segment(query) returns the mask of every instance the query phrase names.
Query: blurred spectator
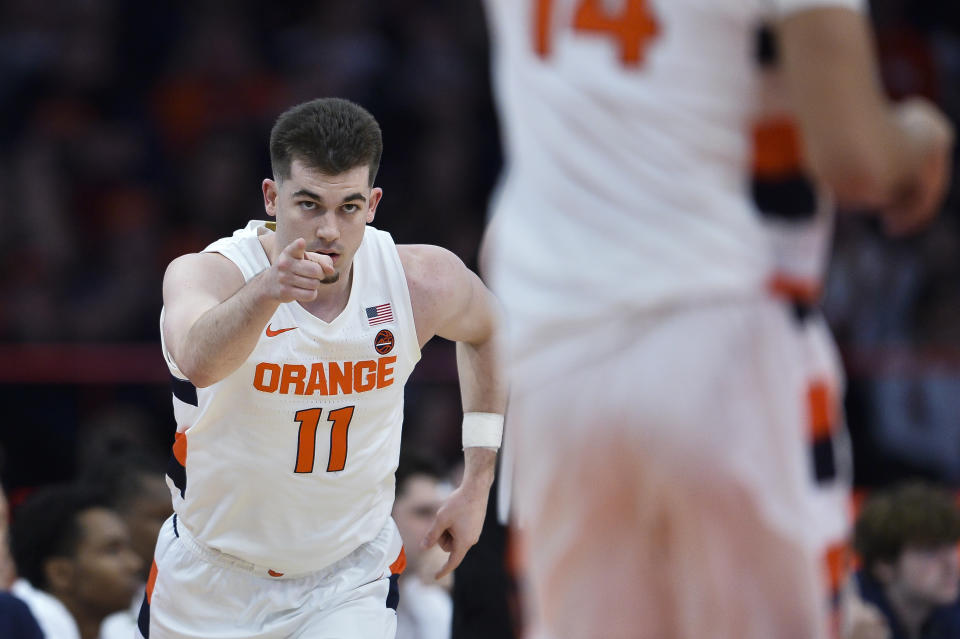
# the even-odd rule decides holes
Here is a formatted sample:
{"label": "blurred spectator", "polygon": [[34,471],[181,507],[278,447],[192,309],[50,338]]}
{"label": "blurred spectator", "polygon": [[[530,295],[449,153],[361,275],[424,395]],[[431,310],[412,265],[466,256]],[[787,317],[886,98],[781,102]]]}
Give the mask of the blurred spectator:
{"label": "blurred spectator", "polygon": [[26,602],[48,639],[98,639],[103,618],[114,612],[127,608],[137,588],[141,562],[131,548],[129,534],[122,519],[108,507],[103,497],[86,488],[74,485],[60,485],[46,488],[34,494],[15,511],[11,535],[13,556],[21,579],[14,585],[13,592]]}
{"label": "blurred spectator", "polygon": [[82,473],[81,482],[104,494],[107,505],[123,519],[130,533],[131,548],[139,558],[141,567],[138,577],[140,586],[134,594],[127,609],[112,614],[103,621],[100,635],[102,639],[128,639],[135,635],[139,613],[150,568],[152,564],[158,535],[164,521],[173,514],[170,493],[165,480],[165,461],[144,453],[128,452],[120,456],[112,455],[96,460]]}
{"label": "blurred spectator", "polygon": [[865,506],[857,522],[854,543],[864,565],[856,576],[861,598],[880,611],[888,624],[891,639],[948,639],[960,637],[960,561],[957,544],[960,539],[960,512],[954,496],[935,486],[918,482],[905,484],[874,496]]}
{"label": "blurred spectator", "polygon": [[436,546],[424,552],[420,547],[448,490],[444,484],[444,475],[433,460],[420,454],[405,452],[401,456],[396,476],[396,497],[392,514],[402,538],[407,559],[406,569],[399,577],[399,604],[397,608],[397,639],[449,639],[451,630],[452,604],[450,593],[451,579],[447,578],[439,582],[434,577],[447,560],[448,554]]}

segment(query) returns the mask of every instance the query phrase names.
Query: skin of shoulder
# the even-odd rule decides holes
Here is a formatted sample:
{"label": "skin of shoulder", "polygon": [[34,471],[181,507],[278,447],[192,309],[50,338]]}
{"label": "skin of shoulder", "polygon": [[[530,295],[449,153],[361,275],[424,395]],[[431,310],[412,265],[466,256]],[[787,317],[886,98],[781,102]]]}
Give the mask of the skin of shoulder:
{"label": "skin of shoulder", "polygon": [[431,245],[398,245],[397,249],[402,263],[410,295],[419,343],[421,347],[435,335],[449,340],[474,344],[486,341],[494,333],[496,322],[496,306],[492,295],[477,275],[467,268],[460,258],[446,249]]}

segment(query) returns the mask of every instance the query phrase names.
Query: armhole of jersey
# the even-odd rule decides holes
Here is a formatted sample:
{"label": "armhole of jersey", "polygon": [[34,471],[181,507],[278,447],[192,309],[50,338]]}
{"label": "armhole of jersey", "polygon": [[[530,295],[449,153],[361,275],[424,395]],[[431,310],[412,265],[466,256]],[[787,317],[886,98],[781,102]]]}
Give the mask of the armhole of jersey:
{"label": "armhole of jersey", "polygon": [[205,248],[203,253],[217,253],[230,260],[240,271],[246,283],[258,274],[269,267],[269,262],[260,243],[258,236],[233,236],[216,241]]}
{"label": "armhole of jersey", "polygon": [[411,298],[404,268],[399,253],[398,247],[388,232],[376,230],[378,240],[384,247],[384,257],[388,256],[394,262],[394,268],[387,269],[391,278],[395,278],[393,288],[402,290],[402,298],[397,300],[398,308],[398,320],[402,316],[401,325],[410,326],[410,339],[403,340],[411,345],[408,350],[408,354],[414,364],[420,360],[421,356]]}

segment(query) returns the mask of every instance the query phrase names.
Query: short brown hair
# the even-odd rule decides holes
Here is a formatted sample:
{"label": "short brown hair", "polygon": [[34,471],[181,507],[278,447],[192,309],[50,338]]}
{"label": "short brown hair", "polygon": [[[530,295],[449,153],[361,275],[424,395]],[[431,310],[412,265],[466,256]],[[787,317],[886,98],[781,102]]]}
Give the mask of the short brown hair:
{"label": "short brown hair", "polygon": [[362,165],[369,165],[369,183],[372,187],[379,166],[382,149],[382,139],[380,127],[374,117],[362,107],[348,100],[337,98],[321,98],[294,106],[280,115],[271,130],[270,141],[271,164],[274,178],[279,181],[290,177],[292,163],[296,158],[310,168],[329,175],[336,175]]}
{"label": "short brown hair", "polygon": [[877,562],[895,562],[907,547],[932,548],[955,544],[960,538],[960,510],[954,496],[947,491],[931,484],[914,481],[877,494],[867,502],[856,524],[854,539],[854,544],[863,561],[864,566],[870,571]]}

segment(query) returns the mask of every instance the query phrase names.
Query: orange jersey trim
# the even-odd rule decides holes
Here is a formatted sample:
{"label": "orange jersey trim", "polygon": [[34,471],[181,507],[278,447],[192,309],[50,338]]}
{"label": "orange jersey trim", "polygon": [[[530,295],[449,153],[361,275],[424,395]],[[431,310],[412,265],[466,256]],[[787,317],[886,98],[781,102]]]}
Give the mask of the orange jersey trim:
{"label": "orange jersey trim", "polygon": [[757,123],[753,129],[753,171],[756,176],[762,178],[776,178],[802,171],[803,155],[802,144],[795,121],[791,118],[780,118]]}
{"label": "orange jersey trim", "polygon": [[793,277],[780,273],[775,273],[768,282],[768,290],[776,296],[798,302],[814,305],[821,296],[821,285],[817,280]]}
{"label": "orange jersey trim", "polygon": [[173,454],[175,458],[182,466],[186,467],[187,453],[187,439],[185,434],[179,432],[175,434],[175,441],[173,445]]}
{"label": "orange jersey trim", "polygon": [[151,603],[152,595],[157,577],[158,573],[158,569],[155,559],[152,563],[148,578],[146,585],[146,599],[149,605]]}

